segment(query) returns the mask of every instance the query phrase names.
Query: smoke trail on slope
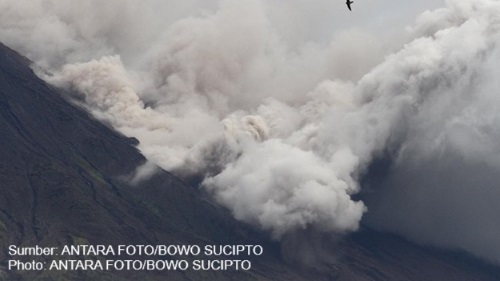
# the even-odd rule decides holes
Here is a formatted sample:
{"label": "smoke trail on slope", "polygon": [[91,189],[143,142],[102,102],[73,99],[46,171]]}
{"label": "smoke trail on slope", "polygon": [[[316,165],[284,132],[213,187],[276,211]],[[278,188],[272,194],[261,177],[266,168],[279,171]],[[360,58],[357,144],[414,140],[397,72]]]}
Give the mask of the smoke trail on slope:
{"label": "smoke trail on slope", "polygon": [[[125,134],[139,138],[141,151],[153,162],[184,177],[198,177],[219,203],[229,208],[238,219],[251,223],[271,232],[276,237],[310,227],[338,233],[356,230],[366,208],[364,204],[350,197],[360,191],[359,179],[367,170],[373,159],[388,151],[394,155],[392,169],[386,179],[368,199],[368,222],[379,228],[398,232],[424,242],[464,249],[496,261],[500,257],[499,228],[492,222],[497,210],[495,199],[500,192],[496,175],[499,167],[497,137],[500,122],[496,111],[499,101],[495,94],[499,89],[496,81],[500,14],[500,3],[492,0],[468,1],[449,0],[445,8],[422,14],[410,32],[414,39],[370,70],[382,57],[386,49],[379,41],[363,32],[339,36],[328,46],[309,44],[291,47],[270,19],[268,2],[255,0],[227,1],[193,17],[185,17],[180,11],[167,25],[149,23],[160,36],[152,39],[154,32],[145,32],[139,38],[148,43],[131,43],[131,38],[120,34],[122,17],[115,23],[98,23],[109,28],[91,30],[86,33],[70,24],[63,25],[63,37],[76,44],[61,43],[63,54],[70,57],[70,62],[99,58],[89,62],[68,64],[46,79],[55,85],[72,90],[79,102],[97,116]],[[44,65],[59,66],[64,59],[57,57],[57,52],[44,51],[53,56],[39,55]],[[92,54],[78,51],[87,45],[91,46]],[[75,30],[86,36],[67,36]],[[369,57],[371,46],[376,48]],[[345,56],[357,61],[346,61]]]}
{"label": "smoke trail on slope", "polygon": [[[149,53],[145,63],[150,71],[128,74],[118,57],[105,57],[97,61],[68,65],[48,79],[51,83],[82,94],[83,105],[127,135],[135,136],[141,141],[140,148],[147,157],[164,168],[186,177],[202,176],[204,186],[215,194],[217,201],[231,209],[237,218],[258,225],[279,237],[290,230],[316,225],[326,230],[347,231],[356,229],[364,209],[363,203],[351,200],[350,195],[358,189],[349,173],[357,160],[347,152],[337,152],[335,156],[342,163],[330,163],[330,159],[317,155],[310,145],[310,139],[317,133],[320,120],[331,108],[338,107],[341,111],[354,105],[341,93],[329,93],[333,90],[351,91],[352,84],[340,82],[325,82],[306,96],[308,89],[313,89],[327,71],[320,59],[326,56],[325,51],[312,49],[299,54],[290,53],[273,33],[258,1],[247,1],[243,3],[228,2],[216,13],[203,18],[190,18],[177,22],[166,32],[165,41]],[[317,70],[306,76],[302,75],[302,69]],[[143,94],[140,98],[134,89]]]}

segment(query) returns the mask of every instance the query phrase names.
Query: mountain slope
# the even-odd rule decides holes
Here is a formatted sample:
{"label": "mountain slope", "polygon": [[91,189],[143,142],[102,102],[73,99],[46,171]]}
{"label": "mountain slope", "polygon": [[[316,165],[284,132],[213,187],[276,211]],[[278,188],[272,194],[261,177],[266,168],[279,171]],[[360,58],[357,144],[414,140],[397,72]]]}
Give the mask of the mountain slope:
{"label": "mountain slope", "polygon": [[[29,66],[29,61],[2,45],[0,49],[0,142],[0,178],[1,186],[0,205],[1,247],[0,258],[5,266],[8,257],[6,248],[10,245],[29,246],[54,246],[79,243],[100,244],[188,244],[244,242],[252,241],[253,233],[245,237],[247,229],[231,219],[229,215],[205,200],[195,189],[188,187],[165,171],[139,186],[130,186],[119,178],[131,173],[146,160],[133,146],[137,141],[119,135],[91,118],[83,111],[68,103],[53,89],[35,76]],[[169,272],[172,278],[184,278],[180,272]],[[24,272],[31,279],[37,272]],[[87,278],[85,274],[80,274],[83,281]],[[71,281],[76,277],[69,273]],[[222,273],[220,279],[228,274]]]}
{"label": "mountain slope", "polygon": [[[161,171],[137,185],[129,184],[127,178],[145,159],[134,146],[138,141],[123,136],[94,120],[84,111],[64,100],[58,92],[37,77],[29,67],[30,61],[0,44],[0,261],[6,280],[312,280],[499,280],[498,270],[467,259],[462,260],[419,247],[394,237],[367,230],[336,241],[328,236],[307,232],[290,236],[280,245],[267,239],[267,235],[254,230],[234,220],[227,211],[216,206],[200,191],[185,184],[167,172]],[[258,244],[264,247],[264,255],[252,258],[252,269],[248,271],[75,271],[7,271],[9,245],[28,246],[60,246],[73,244],[112,245],[121,244],[185,244],[199,245],[214,244]],[[303,265],[308,256],[322,257],[308,266]],[[15,257],[25,261],[33,257]]]}

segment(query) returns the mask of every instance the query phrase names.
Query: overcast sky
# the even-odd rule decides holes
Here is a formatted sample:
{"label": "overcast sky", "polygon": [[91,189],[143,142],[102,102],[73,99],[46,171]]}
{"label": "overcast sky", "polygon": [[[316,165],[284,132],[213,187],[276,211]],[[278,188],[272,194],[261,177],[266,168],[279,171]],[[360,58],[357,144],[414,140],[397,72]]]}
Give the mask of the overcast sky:
{"label": "overcast sky", "polygon": [[[283,1],[279,0],[270,0],[269,2],[273,12],[277,16],[270,18],[276,21],[276,25],[284,36],[299,41],[303,41],[307,38],[315,41],[324,42],[328,42],[337,33],[343,30],[350,29],[371,30],[382,33],[385,32],[402,32],[406,26],[414,23],[416,16],[427,10],[431,10],[445,5],[443,0],[433,1],[428,0],[420,1],[415,1],[403,0],[399,1],[389,0],[378,1],[370,0],[364,0],[354,1],[352,12],[348,11],[344,1],[340,0],[318,0],[314,1],[300,0]],[[290,26],[294,26],[294,31],[290,30]],[[300,40],[293,36],[301,36]]]}

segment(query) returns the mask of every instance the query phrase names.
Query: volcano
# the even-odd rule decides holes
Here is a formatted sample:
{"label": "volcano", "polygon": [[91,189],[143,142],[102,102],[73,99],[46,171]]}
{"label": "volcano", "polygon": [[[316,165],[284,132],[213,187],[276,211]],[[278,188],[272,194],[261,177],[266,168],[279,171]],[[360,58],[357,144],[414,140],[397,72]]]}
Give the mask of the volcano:
{"label": "volcano", "polygon": [[[138,141],[120,134],[94,119],[84,110],[66,100],[60,92],[37,77],[29,60],[4,45],[0,46],[0,262],[3,280],[385,280],[500,280],[500,270],[464,254],[421,247],[392,235],[377,232],[364,227],[359,232],[333,239],[327,234],[312,234],[307,232],[279,241],[272,241],[268,235],[234,219],[229,211],[216,205],[206,193],[185,183],[168,172],[160,169],[151,177],[138,183],[131,181],[131,176],[137,168],[147,162],[136,148]],[[50,262],[55,259],[104,260],[110,256],[75,256],[69,257],[12,255],[9,251],[11,244],[20,247],[62,247],[70,245],[208,245],[260,245],[263,249],[263,255],[248,257],[253,266],[248,270],[55,270],[16,270],[8,267],[11,260]],[[181,257],[171,255],[151,258],[176,260]],[[121,258],[144,259],[140,255]],[[314,263],[307,263],[307,257],[313,256]],[[192,256],[183,257],[190,261],[196,258]],[[316,249],[321,244],[321,255]]]}

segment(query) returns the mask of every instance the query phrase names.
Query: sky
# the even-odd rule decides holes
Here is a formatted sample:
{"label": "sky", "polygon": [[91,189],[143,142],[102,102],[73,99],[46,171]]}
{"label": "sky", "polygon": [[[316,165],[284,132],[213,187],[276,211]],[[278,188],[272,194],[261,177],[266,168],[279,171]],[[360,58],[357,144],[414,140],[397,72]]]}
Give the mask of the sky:
{"label": "sky", "polygon": [[[3,42],[31,58],[43,79],[64,91],[69,98],[115,129],[140,141],[139,148],[151,163],[138,170],[137,180],[152,173],[156,165],[196,184],[213,195],[214,200],[231,211],[235,218],[268,232],[275,240],[305,229],[340,235],[358,230],[361,221],[379,230],[394,232],[420,243],[466,251],[495,263],[500,260],[500,227],[498,221],[500,190],[500,147],[497,143],[500,127],[498,81],[500,2],[491,0],[403,1],[355,1],[350,12],[342,1],[266,0],[161,1],[157,0],[127,1],[0,0],[0,37]],[[381,158],[389,163],[382,173],[372,176]]]}

